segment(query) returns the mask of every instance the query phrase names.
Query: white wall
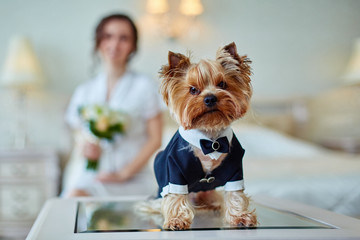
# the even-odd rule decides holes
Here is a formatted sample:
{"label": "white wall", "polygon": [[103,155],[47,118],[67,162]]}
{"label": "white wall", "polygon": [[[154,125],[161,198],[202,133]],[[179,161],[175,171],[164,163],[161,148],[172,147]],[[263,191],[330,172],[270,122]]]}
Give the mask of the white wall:
{"label": "white wall", "polygon": [[[52,119],[57,119],[58,126],[69,96],[77,85],[90,77],[92,62],[91,58],[93,30],[100,17],[111,12],[119,11],[127,13],[137,20],[141,29],[140,51],[133,62],[133,67],[155,78],[161,65],[167,62],[167,50],[184,52],[191,50],[195,59],[202,57],[212,58],[220,45],[235,41],[241,54],[247,54],[253,61],[253,76],[254,98],[282,98],[314,95],[340,85],[340,78],[350,55],[353,41],[360,36],[360,0],[237,0],[203,0],[205,11],[198,19],[197,24],[203,26],[197,37],[185,36],[177,41],[170,41],[144,28],[145,0],[30,0],[0,0],[0,65],[6,56],[8,42],[13,35],[24,34],[30,37],[46,74],[47,82],[46,91],[43,95],[54,100],[38,100],[38,109],[48,109],[47,115],[53,110]],[[8,101],[9,94],[5,90],[1,90],[0,95],[1,106],[0,119],[13,119],[4,115],[14,114],[13,107]],[[6,137],[9,125],[3,121],[0,125],[0,139]],[[51,120],[39,115],[43,120],[39,131],[50,128]],[[49,136],[54,144],[60,144],[54,135],[63,133],[60,131]],[[175,0],[171,3],[176,4]]]}
{"label": "white wall", "polygon": [[[140,52],[136,59],[135,67],[155,77],[161,64],[166,63],[167,50],[183,51],[192,50],[196,57],[212,57],[220,45],[235,41],[241,53],[248,54],[253,61],[254,77],[253,81],[255,94],[261,96],[283,96],[315,94],[327,88],[338,85],[340,77],[350,54],[353,39],[360,37],[360,1],[354,0],[243,0],[202,0],[206,11],[198,19],[205,28],[198,39],[192,39],[175,42],[142,34],[141,39]],[[49,82],[48,89],[67,93],[71,92],[77,84],[87,79],[90,73],[93,28],[101,16],[110,12],[119,11],[128,13],[140,22],[145,12],[146,0],[65,0],[61,1],[51,0],[8,0],[0,0],[0,65],[6,56],[7,43],[12,36],[18,34],[26,34],[32,39]]]}

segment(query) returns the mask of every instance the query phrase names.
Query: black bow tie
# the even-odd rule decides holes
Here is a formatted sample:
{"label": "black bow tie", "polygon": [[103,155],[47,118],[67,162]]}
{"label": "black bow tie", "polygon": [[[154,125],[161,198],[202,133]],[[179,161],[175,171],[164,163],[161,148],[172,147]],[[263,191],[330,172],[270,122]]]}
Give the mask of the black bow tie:
{"label": "black bow tie", "polygon": [[228,153],[229,151],[229,142],[227,138],[228,137],[222,137],[212,141],[204,139],[200,139],[200,145],[202,150],[205,155],[211,153],[215,151],[223,153]]}

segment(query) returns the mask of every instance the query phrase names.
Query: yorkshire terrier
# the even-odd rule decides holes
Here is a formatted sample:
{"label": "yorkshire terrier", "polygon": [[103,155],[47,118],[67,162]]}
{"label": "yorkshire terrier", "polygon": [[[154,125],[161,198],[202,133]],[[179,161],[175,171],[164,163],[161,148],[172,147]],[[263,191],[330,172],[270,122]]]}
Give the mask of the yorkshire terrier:
{"label": "yorkshire terrier", "polygon": [[[154,166],[156,178],[159,186],[158,196],[161,202],[160,211],[164,218],[163,229],[181,230],[190,228],[196,209],[223,210],[225,221],[231,225],[250,227],[257,226],[257,218],[254,210],[249,210],[249,204],[250,200],[244,192],[242,161],[244,150],[230,127],[231,123],[240,118],[247,112],[252,92],[250,77],[251,73],[250,60],[245,56],[239,56],[234,42],[218,50],[216,54],[216,60],[201,60],[197,63],[191,63],[189,58],[179,53],[168,52],[168,65],[164,65],[160,71],[162,82],[160,91],[171,113],[180,126],[164,151],[160,152],[155,159]],[[223,198],[215,188],[223,186],[225,193]]]}

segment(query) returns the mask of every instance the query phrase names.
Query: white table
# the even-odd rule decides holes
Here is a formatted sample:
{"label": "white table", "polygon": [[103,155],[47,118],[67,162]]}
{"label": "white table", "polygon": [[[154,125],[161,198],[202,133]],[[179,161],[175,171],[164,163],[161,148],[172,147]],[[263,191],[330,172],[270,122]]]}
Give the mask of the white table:
{"label": "white table", "polygon": [[162,231],[159,229],[154,229],[147,231],[96,232],[74,233],[76,223],[78,207],[78,203],[101,202],[124,202],[135,201],[144,199],[144,196],[128,196],[130,197],[112,198],[87,198],[65,199],[53,199],[48,201],[43,208],[29,234],[26,240],[70,240],[115,239],[219,239],[318,239],[360,239],[360,220],[341,215],[317,208],[293,202],[276,199],[265,196],[253,196],[254,202],[260,206],[270,207],[285,214],[289,214],[296,217],[301,216],[321,224],[324,224],[330,228],[309,228],[303,227],[297,228],[261,227],[261,221],[259,228],[253,229],[200,230],[180,231]]}

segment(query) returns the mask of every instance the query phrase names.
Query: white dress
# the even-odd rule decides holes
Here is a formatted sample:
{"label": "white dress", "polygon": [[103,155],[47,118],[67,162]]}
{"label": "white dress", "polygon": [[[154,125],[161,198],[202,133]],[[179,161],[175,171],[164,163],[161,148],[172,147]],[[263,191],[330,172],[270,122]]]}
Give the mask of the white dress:
{"label": "white dress", "polygon": [[[82,129],[86,131],[80,118],[78,109],[82,106],[95,104],[106,105],[113,109],[119,110],[127,115],[130,120],[126,130],[125,134],[118,136],[113,143],[101,141],[102,152],[99,164],[98,171],[111,172],[115,172],[122,168],[131,161],[138,153],[147,140],[146,129],[146,124],[147,120],[155,116],[164,109],[161,102],[156,84],[148,78],[143,75],[128,71],[119,80],[116,85],[109,100],[106,101],[107,86],[106,75],[102,72],[94,79],[77,87],[72,98],[67,110],[65,117],[66,122],[74,129]],[[81,136],[75,144],[73,153],[65,171],[63,185],[63,195],[74,188],[86,190],[94,195],[143,194],[145,189],[148,193],[157,189],[149,189],[148,183],[154,184],[154,179],[149,168],[141,172],[127,183],[123,183],[103,184],[95,179],[96,172],[87,170],[85,166],[86,162],[80,152]]]}

